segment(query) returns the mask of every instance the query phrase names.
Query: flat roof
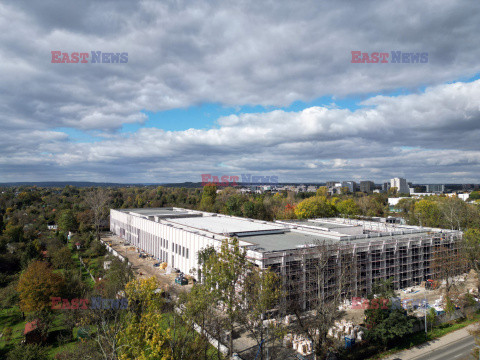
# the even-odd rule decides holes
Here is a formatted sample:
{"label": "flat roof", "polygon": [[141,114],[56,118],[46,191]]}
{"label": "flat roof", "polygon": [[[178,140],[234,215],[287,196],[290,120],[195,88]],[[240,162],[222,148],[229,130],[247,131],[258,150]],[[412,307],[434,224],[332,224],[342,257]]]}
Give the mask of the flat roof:
{"label": "flat roof", "polygon": [[118,211],[129,213],[141,216],[158,216],[163,217],[193,214],[187,210],[180,210],[172,208],[140,208],[138,209],[119,209]]}
{"label": "flat roof", "polygon": [[269,222],[253,221],[246,219],[222,216],[201,216],[203,217],[183,218],[168,220],[171,222],[218,234],[226,234],[242,236],[243,241],[243,235],[248,235],[248,233],[259,232],[264,232],[268,233],[285,231],[285,226]]}
{"label": "flat roof", "polygon": [[333,222],[329,222],[325,221],[322,219],[308,219],[304,220],[278,220],[284,223],[288,223],[293,225],[319,227],[319,228],[330,229],[352,228],[361,226],[362,225],[352,224],[353,225]]}
{"label": "flat roof", "polygon": [[339,242],[330,238],[293,231],[288,231],[282,234],[270,234],[241,237],[241,241],[248,242],[256,246],[256,251],[278,251],[296,249],[306,246],[315,245],[320,245],[324,243],[332,244]]}

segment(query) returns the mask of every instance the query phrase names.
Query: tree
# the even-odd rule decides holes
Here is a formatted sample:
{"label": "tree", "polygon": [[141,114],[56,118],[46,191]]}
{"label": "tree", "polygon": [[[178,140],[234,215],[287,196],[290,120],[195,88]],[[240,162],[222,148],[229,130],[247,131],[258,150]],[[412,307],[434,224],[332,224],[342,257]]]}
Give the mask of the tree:
{"label": "tree", "polygon": [[480,325],[477,323],[476,327],[468,331],[474,337],[475,341],[475,345],[472,350],[471,355],[472,355],[474,359],[476,359],[480,358]]}
{"label": "tree", "polygon": [[420,225],[424,226],[433,227],[438,227],[440,222],[441,214],[440,210],[438,206],[437,202],[431,200],[423,199],[415,203],[414,210],[415,210],[415,214],[418,218]]}
{"label": "tree", "polygon": [[104,291],[106,297],[115,297],[118,292],[124,289],[128,282],[134,279],[134,276],[131,265],[126,261],[123,261],[115,257],[110,257],[111,261],[110,266],[105,275],[106,283]]}
{"label": "tree", "polygon": [[[397,309],[389,310],[383,310],[384,317],[375,324],[367,333],[367,338],[374,342],[383,344],[385,348],[389,345],[397,341],[414,332],[415,323],[418,321],[415,317],[407,316],[403,310]],[[366,314],[369,310],[365,310]]]}
{"label": "tree", "polygon": [[24,230],[22,225],[13,225],[13,224],[9,222],[6,226],[5,230],[4,231],[3,236],[7,238],[9,242],[19,242],[23,241],[24,237]]}
{"label": "tree", "polygon": [[170,330],[164,331],[160,325],[164,320],[164,316],[161,311],[163,304],[161,293],[156,291],[158,287],[155,277],[147,279],[140,279],[129,282],[125,288],[125,292],[129,300],[129,304],[132,308],[124,322],[126,327],[116,333],[117,344],[111,346],[117,350],[120,360],[136,359],[145,360],[164,359],[162,360],[172,359],[171,351],[166,340],[170,337]]}
{"label": "tree", "polygon": [[396,187],[390,187],[392,188],[388,189],[388,193],[387,191],[389,197],[392,197],[397,196],[398,190],[398,188]]}
{"label": "tree", "polygon": [[242,206],[245,201],[241,196],[234,194],[236,195],[231,195],[226,202],[225,206],[226,210],[226,213],[229,215],[238,216],[242,216]]}
{"label": "tree", "polygon": [[[204,284],[194,284],[190,292],[182,294],[181,303],[183,317],[185,322],[189,327],[193,327],[196,323],[201,328],[200,337],[204,339],[208,333],[218,340],[217,348],[220,345],[222,334],[223,325],[221,319],[218,315],[218,310],[214,307],[215,301],[213,294]],[[209,347],[207,342],[203,348],[201,357],[207,360]]]}
{"label": "tree", "polygon": [[297,332],[302,334],[312,343],[316,359],[323,359],[329,351],[335,347],[333,339],[328,336],[329,330],[334,326],[336,322],[344,316],[345,312],[338,309],[343,299],[351,294],[351,280],[354,276],[352,272],[353,266],[351,265],[354,260],[351,251],[339,244],[330,244],[323,242],[314,247],[307,249],[304,255],[308,260],[305,264],[305,277],[313,288],[316,298],[309,298],[311,312],[305,312],[306,293],[304,288],[299,284],[298,277],[304,275],[296,273],[295,269],[288,270],[284,286],[288,289],[287,296],[290,300],[285,304],[287,313],[295,313],[296,321],[294,325]]}
{"label": "tree", "polygon": [[328,188],[326,186],[322,186],[317,189],[316,194],[318,196],[322,196],[327,197],[328,195]]}
{"label": "tree", "polygon": [[[469,229],[463,234],[462,247],[462,255],[465,259],[470,267],[474,269],[477,275],[477,280],[480,273],[480,229]],[[480,281],[477,281],[477,288],[480,289]]]}
{"label": "tree", "polygon": [[445,280],[446,284],[445,288],[447,297],[449,296],[450,292],[456,285],[454,279],[455,276],[461,273],[464,269],[464,259],[459,256],[460,252],[453,244],[447,244],[443,245],[437,246],[432,250],[431,264],[430,265],[433,276],[439,280]]}
{"label": "tree", "polygon": [[72,254],[69,248],[63,245],[60,249],[51,247],[49,247],[49,253],[51,260],[53,266],[58,269],[67,269],[65,270],[71,269],[76,266],[72,258]]}
{"label": "tree", "polygon": [[387,299],[392,298],[397,296],[395,290],[394,291],[393,277],[387,279],[374,282],[372,286],[372,294],[370,295],[377,295],[381,298]]}
{"label": "tree", "polygon": [[295,210],[295,214],[298,218],[302,219],[318,217],[333,217],[336,213],[336,209],[334,204],[325,197],[321,196],[316,196],[305,199],[296,206]]}
{"label": "tree", "polygon": [[244,300],[244,305],[241,309],[240,318],[240,323],[244,325],[249,332],[252,338],[254,338],[259,348],[259,360],[263,359],[265,346],[262,346],[265,340],[267,341],[267,346],[282,337],[282,328],[274,323],[278,324],[281,322],[270,322],[270,324],[264,324],[264,320],[271,319],[271,310],[278,306],[283,292],[281,290],[281,279],[277,274],[267,269],[263,270],[253,267],[252,271],[247,274],[242,292]]}
{"label": "tree", "polygon": [[360,209],[356,202],[352,199],[345,199],[347,200],[340,201],[336,206],[340,214],[348,216],[348,217],[358,215],[360,214]]}
{"label": "tree", "polygon": [[203,189],[202,198],[200,204],[200,210],[207,211],[213,211],[215,203],[216,197],[216,193],[217,189],[216,185],[210,183],[210,184],[205,185]]}
{"label": "tree", "polygon": [[399,200],[399,201],[395,206],[395,208],[401,210],[404,216],[406,216],[413,212],[414,210],[414,205],[416,200],[412,198],[403,198]]}
{"label": "tree", "polygon": [[93,214],[93,223],[97,240],[100,240],[100,228],[102,223],[106,218],[108,214],[107,204],[109,199],[107,192],[103,189],[96,189],[86,196],[86,201],[87,205]]}
{"label": "tree", "polygon": [[5,226],[3,218],[3,214],[0,210],[0,235],[2,235],[4,228],[4,224]]}
{"label": "tree", "polygon": [[213,254],[206,261],[204,274],[205,276],[205,287],[210,290],[217,306],[221,305],[225,313],[225,325],[226,329],[229,333],[229,354],[233,355],[233,340],[234,324],[238,319],[240,314],[242,301],[241,296],[238,290],[243,288],[245,280],[250,264],[246,258],[246,251],[240,247],[238,239],[235,238],[223,240],[220,251]]}
{"label": "tree", "polygon": [[61,231],[66,232],[74,232],[78,229],[78,224],[75,216],[72,210],[65,210],[61,212],[57,221],[58,223],[58,227]]}
{"label": "tree", "polygon": [[33,261],[28,267],[24,273],[20,277],[17,289],[19,293],[21,310],[25,312],[31,312],[47,310],[51,307],[51,297],[58,297],[62,295],[64,286],[65,286],[63,277],[53,272],[46,262],[38,261]]}
{"label": "tree", "polygon": [[466,216],[468,209],[467,210],[468,205],[462,200],[456,197],[448,197],[442,199],[439,207],[445,221],[449,228],[459,230],[465,225]]}
{"label": "tree", "polygon": [[480,191],[472,191],[469,196],[469,200],[479,200],[480,198]]}
{"label": "tree", "polygon": [[208,261],[209,261],[211,256],[214,256],[216,252],[213,246],[208,246],[198,251],[197,256],[199,269],[198,270],[198,278],[203,284],[205,281],[205,276],[207,269],[207,262],[210,267],[211,265]]}
{"label": "tree", "polygon": [[51,358],[49,354],[50,348],[41,346],[36,344],[17,344],[8,354],[7,360],[47,360]]}
{"label": "tree", "polygon": [[427,326],[429,325],[432,330],[436,323],[437,315],[436,311],[432,306],[427,313]]}

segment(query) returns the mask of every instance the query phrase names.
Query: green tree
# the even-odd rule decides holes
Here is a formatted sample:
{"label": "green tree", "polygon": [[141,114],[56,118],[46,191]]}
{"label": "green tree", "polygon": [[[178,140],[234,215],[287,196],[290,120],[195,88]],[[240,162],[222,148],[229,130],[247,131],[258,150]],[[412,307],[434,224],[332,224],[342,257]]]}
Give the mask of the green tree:
{"label": "green tree", "polygon": [[406,216],[414,211],[414,205],[416,201],[415,199],[411,198],[403,198],[399,200],[399,201],[395,206],[396,209],[401,210],[404,216]]}
{"label": "green tree", "polygon": [[18,344],[8,353],[7,360],[46,360],[50,359],[49,352],[50,348],[41,346],[36,344]]}
{"label": "green tree", "polygon": [[[371,327],[367,333],[367,338],[371,341],[378,343],[383,344],[385,349],[389,345],[413,333],[415,324],[418,320],[416,318],[406,315],[404,311],[399,309],[394,309],[392,310],[383,310],[382,315],[380,318],[375,319],[375,325]],[[370,310],[365,311],[367,318],[368,318],[367,312]]]}
{"label": "green tree", "polygon": [[439,208],[437,202],[431,200],[423,199],[417,202],[416,201],[414,208],[415,214],[418,218],[418,220],[422,226],[433,227],[438,227],[440,222],[441,213]]}
{"label": "green tree", "polygon": [[437,316],[436,310],[433,307],[429,309],[429,310],[427,313],[427,326],[430,326],[430,329],[434,329],[432,328],[434,327],[436,322]]}
{"label": "green tree", "polygon": [[[279,340],[283,334],[281,325],[274,325],[282,322],[272,322],[268,325],[263,324],[265,319],[269,319],[274,315],[270,311],[278,305],[282,295],[281,286],[281,279],[277,274],[267,269],[263,270],[253,267],[246,277],[242,293],[244,300],[244,305],[240,314],[240,321],[248,330],[252,338],[254,338],[260,350],[259,360],[264,358],[264,346],[262,346],[265,339],[270,346],[275,340]],[[266,340],[266,332],[269,336]]]}
{"label": "green tree", "polygon": [[348,217],[358,215],[360,214],[360,209],[356,202],[352,199],[347,199],[342,201],[341,201],[337,204],[336,205],[337,209],[340,214],[348,216]]}
{"label": "green tree", "polygon": [[336,215],[337,210],[333,202],[322,196],[315,196],[306,199],[301,202],[296,206],[295,210],[295,214],[298,218],[302,219],[318,217],[332,217]]}
{"label": "green tree", "polygon": [[472,191],[469,196],[469,200],[479,200],[480,198],[480,191]]}
{"label": "green tree", "polygon": [[245,201],[241,196],[234,194],[236,195],[231,195],[228,199],[225,205],[226,209],[226,213],[229,215],[238,216],[242,216],[242,206]]}
{"label": "green tree", "polygon": [[[480,229],[469,229],[463,234],[462,247],[462,254],[466,260],[468,265],[475,270],[477,276],[477,280],[480,273]],[[480,281],[478,281],[477,286],[480,290]]]}
{"label": "green tree", "polygon": [[211,255],[206,262],[205,267],[205,286],[211,290],[213,299],[215,299],[216,306],[222,304],[226,316],[225,323],[226,330],[229,332],[229,348],[230,356],[233,352],[233,342],[234,324],[239,319],[242,303],[241,294],[237,290],[242,288],[247,274],[251,265],[246,258],[246,253],[244,249],[240,247],[238,239],[237,238],[223,240],[220,251]]}
{"label": "green tree", "polygon": [[328,195],[328,188],[326,186],[322,186],[317,189],[316,194],[318,196],[322,196],[327,197]]}
{"label": "green tree", "polygon": [[110,266],[105,275],[106,283],[104,290],[106,296],[111,297],[115,297],[117,293],[125,288],[126,284],[130,282],[134,277],[131,265],[129,265],[127,261],[123,261],[115,257],[110,257]]}
{"label": "green tree", "polygon": [[216,193],[217,189],[216,185],[212,184],[206,184],[203,189],[202,198],[200,204],[200,209],[204,211],[213,211],[214,209],[215,202],[216,198]]}
{"label": "green tree", "polygon": [[255,204],[254,202],[249,200],[249,201],[244,202],[242,206],[242,213],[244,217],[251,218],[256,218]]}
{"label": "green tree", "polygon": [[72,210],[65,210],[60,213],[57,223],[58,223],[58,227],[61,231],[65,232],[69,232],[69,231],[73,232],[77,230],[78,226],[77,220]]}
{"label": "green tree", "polygon": [[170,335],[170,330],[165,331],[159,324],[164,321],[164,316],[161,311],[163,304],[161,293],[157,292],[158,285],[155,278],[141,279],[130,281],[125,288],[125,292],[129,301],[129,305],[134,307],[124,320],[125,328],[115,334],[118,342],[115,347],[121,360],[137,359],[142,360],[153,360],[160,359],[165,360],[172,359],[171,355],[171,351],[168,345],[167,340]]}
{"label": "green tree", "polygon": [[3,231],[5,226],[3,218],[3,214],[4,213],[0,212],[0,235],[2,235]]}
{"label": "green tree", "polygon": [[387,191],[389,197],[392,197],[397,196],[398,190],[398,188],[396,187],[391,187],[388,191],[388,193]]}
{"label": "green tree", "polygon": [[69,248],[65,246],[60,247],[62,248],[57,248],[49,247],[49,253],[51,260],[53,266],[58,269],[71,269],[76,266],[72,258],[72,254]]}
{"label": "green tree", "polygon": [[22,225],[14,225],[10,223],[8,223],[5,229],[3,234],[7,239],[10,242],[22,242],[24,238],[24,230]]}

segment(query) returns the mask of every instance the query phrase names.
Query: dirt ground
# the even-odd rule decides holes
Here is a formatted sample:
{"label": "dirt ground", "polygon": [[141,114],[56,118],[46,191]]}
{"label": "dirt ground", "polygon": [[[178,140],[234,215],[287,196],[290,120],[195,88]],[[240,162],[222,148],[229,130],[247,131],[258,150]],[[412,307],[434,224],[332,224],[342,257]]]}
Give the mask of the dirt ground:
{"label": "dirt ground", "polygon": [[158,281],[161,288],[167,291],[178,295],[181,292],[189,291],[193,285],[190,283],[182,286],[174,283],[174,281],[177,275],[176,273],[167,274],[165,270],[152,266],[159,261],[150,256],[140,258],[139,253],[135,247],[131,245],[125,245],[125,241],[121,238],[115,235],[106,235],[101,238],[106,242],[116,251],[122,256],[128,259],[132,266],[134,273],[137,278],[146,278],[155,277]]}

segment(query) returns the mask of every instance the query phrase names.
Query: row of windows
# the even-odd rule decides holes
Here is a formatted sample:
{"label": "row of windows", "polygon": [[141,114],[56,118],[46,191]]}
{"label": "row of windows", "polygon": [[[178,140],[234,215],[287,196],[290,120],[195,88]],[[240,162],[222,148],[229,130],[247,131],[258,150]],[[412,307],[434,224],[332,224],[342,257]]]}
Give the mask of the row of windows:
{"label": "row of windows", "polygon": [[161,238],[160,239],[160,243],[161,247],[162,247],[166,249],[168,249],[168,240]]}
{"label": "row of windows", "polygon": [[172,252],[173,252],[178,255],[179,255],[188,259],[189,257],[189,249],[183,246],[181,246],[172,242]]}

